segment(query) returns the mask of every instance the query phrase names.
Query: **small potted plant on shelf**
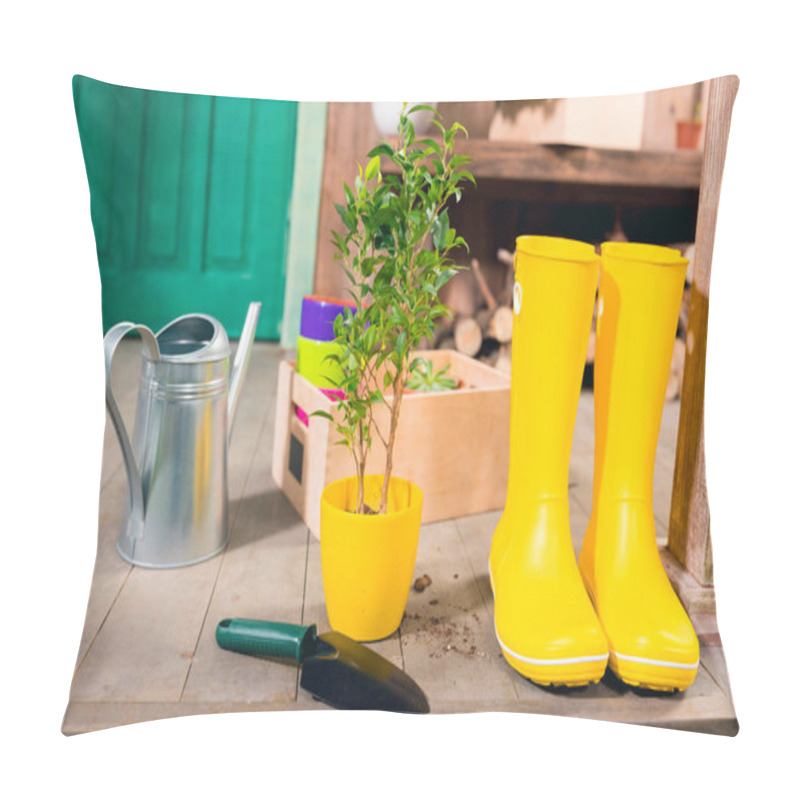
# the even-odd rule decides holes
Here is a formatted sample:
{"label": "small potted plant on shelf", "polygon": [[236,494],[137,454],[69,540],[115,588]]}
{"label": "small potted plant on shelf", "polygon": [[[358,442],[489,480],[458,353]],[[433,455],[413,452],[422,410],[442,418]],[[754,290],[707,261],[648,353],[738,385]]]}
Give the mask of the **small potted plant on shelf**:
{"label": "small potted plant on shelf", "polygon": [[697,150],[700,143],[700,139],[702,130],[702,104],[700,100],[697,100],[694,107],[694,111],[692,119],[676,120],[676,144],[678,149]]}
{"label": "small potted plant on shelf", "polygon": [[436,371],[431,359],[421,359],[418,363],[417,369],[409,378],[406,385],[407,389],[420,392],[435,392],[450,391],[459,387],[460,380],[446,374],[452,364],[448,364]]}
{"label": "small potted plant on shelf", "polygon": [[[439,301],[439,291],[457,270],[450,253],[467,244],[450,225],[447,205],[461,199],[462,185],[475,179],[465,166],[470,158],[455,152],[456,135],[467,131],[457,122],[446,130],[432,107],[403,105],[395,146],[383,142],[369,152],[366,167],[359,166],[353,187],[344,184],[345,203],[335,205],[344,225],[344,234],[333,232],[335,255],[347,277],[353,304],[334,324],[338,353],[331,357],[343,379],[335,417],[316,411],[331,419],[353,459],[355,475],[331,483],[322,491],[320,529],[323,583],[330,626],[364,642],[387,637],[399,627],[413,576],[422,510],[422,492],[416,484],[394,475],[392,459],[405,386],[425,362],[414,354],[423,337],[432,338],[435,323],[451,311]],[[417,139],[411,115],[419,111],[430,111],[441,138]],[[376,439],[386,449],[383,474],[366,474],[367,457]],[[393,162],[392,174],[381,174],[381,157]]]}

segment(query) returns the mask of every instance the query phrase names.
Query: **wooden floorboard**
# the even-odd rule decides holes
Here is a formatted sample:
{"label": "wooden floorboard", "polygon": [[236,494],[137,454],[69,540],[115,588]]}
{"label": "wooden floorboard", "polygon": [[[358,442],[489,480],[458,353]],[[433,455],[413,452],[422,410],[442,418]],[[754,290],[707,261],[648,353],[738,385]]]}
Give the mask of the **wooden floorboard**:
{"label": "wooden floorboard", "polygon": [[[230,543],[224,552],[201,564],[174,570],[150,570],[129,566],[116,551],[127,478],[114,431],[107,424],[99,498],[96,563],[63,731],[72,734],[172,716],[276,710],[329,710],[300,688],[298,666],[253,658],[220,650],[215,641],[216,624],[223,618],[237,616],[317,625],[320,632],[330,628],[325,605],[319,544],[270,476],[277,367],[283,354],[276,345],[255,344],[229,449]],[[488,557],[493,533],[502,513],[500,509],[426,525],[422,527],[414,577],[428,576],[432,582],[421,592],[411,591],[399,632],[369,646],[409,673],[426,691],[433,713],[496,711],[559,715],[731,734],[737,730],[725,662],[713,614],[698,618],[702,665],[695,683],[683,694],[667,697],[642,695],[608,675],[597,686],[571,691],[546,690],[522,678],[505,663],[494,635],[492,594],[488,576]],[[591,514],[593,463],[593,397],[589,390],[580,395],[569,475],[570,518],[573,543],[577,554]],[[666,535],[679,403],[666,403],[654,470],[654,513],[660,540]],[[134,339],[122,342],[114,363],[113,383],[122,414],[132,423],[138,388],[140,347]]]}
{"label": "wooden floorboard", "polygon": [[269,465],[260,455],[271,450],[271,429],[261,420],[260,436],[255,440],[254,459],[241,495],[231,503],[232,526],[230,543],[224,555],[200,636],[196,653],[182,699],[187,702],[266,702],[285,703],[296,699],[297,666],[273,663],[224,651],[217,646],[215,636],[217,624],[224,618],[237,617],[299,622],[302,614],[305,564],[303,553],[307,531],[294,509],[272,482]]}
{"label": "wooden floorboard", "polygon": [[455,521],[445,521],[424,526],[421,532],[415,573],[417,577],[428,576],[432,582],[422,591],[411,590],[401,631],[405,671],[414,676],[427,695],[433,712],[447,709],[448,703],[461,701],[467,696],[492,702],[499,707],[517,701],[508,675],[497,670],[499,651],[494,635],[492,617],[486,601],[487,566],[482,547],[478,548],[480,554],[473,564]]}
{"label": "wooden floorboard", "polygon": [[93,576],[81,641],[79,647],[76,667],[80,666],[131,571],[132,567],[119,556],[116,547],[125,495],[125,484],[122,478],[101,486],[100,492],[100,506],[97,549]]}

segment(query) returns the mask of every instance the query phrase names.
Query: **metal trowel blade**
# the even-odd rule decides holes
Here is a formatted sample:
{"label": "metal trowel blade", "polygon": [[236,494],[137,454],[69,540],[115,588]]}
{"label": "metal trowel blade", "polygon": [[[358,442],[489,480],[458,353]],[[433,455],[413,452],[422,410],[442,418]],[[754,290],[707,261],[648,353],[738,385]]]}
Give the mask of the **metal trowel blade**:
{"label": "metal trowel blade", "polygon": [[427,697],[413,679],[386,659],[365,646],[338,632],[328,632],[319,635],[314,653],[305,657],[302,662],[300,686],[320,700],[338,709],[355,710],[378,710],[411,713],[429,713]]}

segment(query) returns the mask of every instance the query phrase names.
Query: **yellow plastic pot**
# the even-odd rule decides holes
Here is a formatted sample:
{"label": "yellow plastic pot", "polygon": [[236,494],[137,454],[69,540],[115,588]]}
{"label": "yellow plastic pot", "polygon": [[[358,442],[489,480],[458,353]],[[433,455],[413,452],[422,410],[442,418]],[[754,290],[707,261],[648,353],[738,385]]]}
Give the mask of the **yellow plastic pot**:
{"label": "yellow plastic pot", "polygon": [[[410,481],[392,477],[390,481],[387,514],[356,514],[357,481],[354,476],[333,481],[323,490],[321,498],[321,554],[324,594],[331,628],[359,641],[374,641],[388,637],[397,630],[402,618],[412,583],[421,523],[423,495],[421,489]],[[378,508],[383,475],[367,475],[365,481],[365,496],[370,507]]]}
{"label": "yellow plastic pot", "polygon": [[340,352],[340,346],[334,341],[326,341],[310,339],[302,336],[298,336],[297,343],[297,372],[315,386],[327,388],[337,388],[341,385],[343,376],[339,367],[329,356]]}

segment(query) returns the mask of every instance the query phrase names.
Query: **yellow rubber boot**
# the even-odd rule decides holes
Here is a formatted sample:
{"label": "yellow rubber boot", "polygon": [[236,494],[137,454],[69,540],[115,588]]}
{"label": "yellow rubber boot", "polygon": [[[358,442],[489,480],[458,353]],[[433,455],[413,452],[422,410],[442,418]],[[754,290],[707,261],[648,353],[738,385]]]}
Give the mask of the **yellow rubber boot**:
{"label": "yellow rubber boot", "polygon": [[526,236],[516,241],[510,424],[509,475],[505,510],[492,539],[489,568],[494,596],[495,631],[505,659],[517,671],[534,682],[547,685],[582,685],[599,681],[605,671],[608,658],[607,643],[580,576],[570,534],[568,488],[571,445],[586,357],[599,271],[599,259],[590,245],[566,239]]}
{"label": "yellow rubber boot", "polygon": [[607,637],[610,651],[609,666],[623,682],[645,688],[666,691],[688,688],[697,673],[700,648],[689,618],[669,583],[658,553],[653,512],[653,482],[656,448],[685,279],[687,262],[676,249],[629,243],[605,243],[602,248],[594,375],[595,451],[592,515],[579,558],[580,569]]}

